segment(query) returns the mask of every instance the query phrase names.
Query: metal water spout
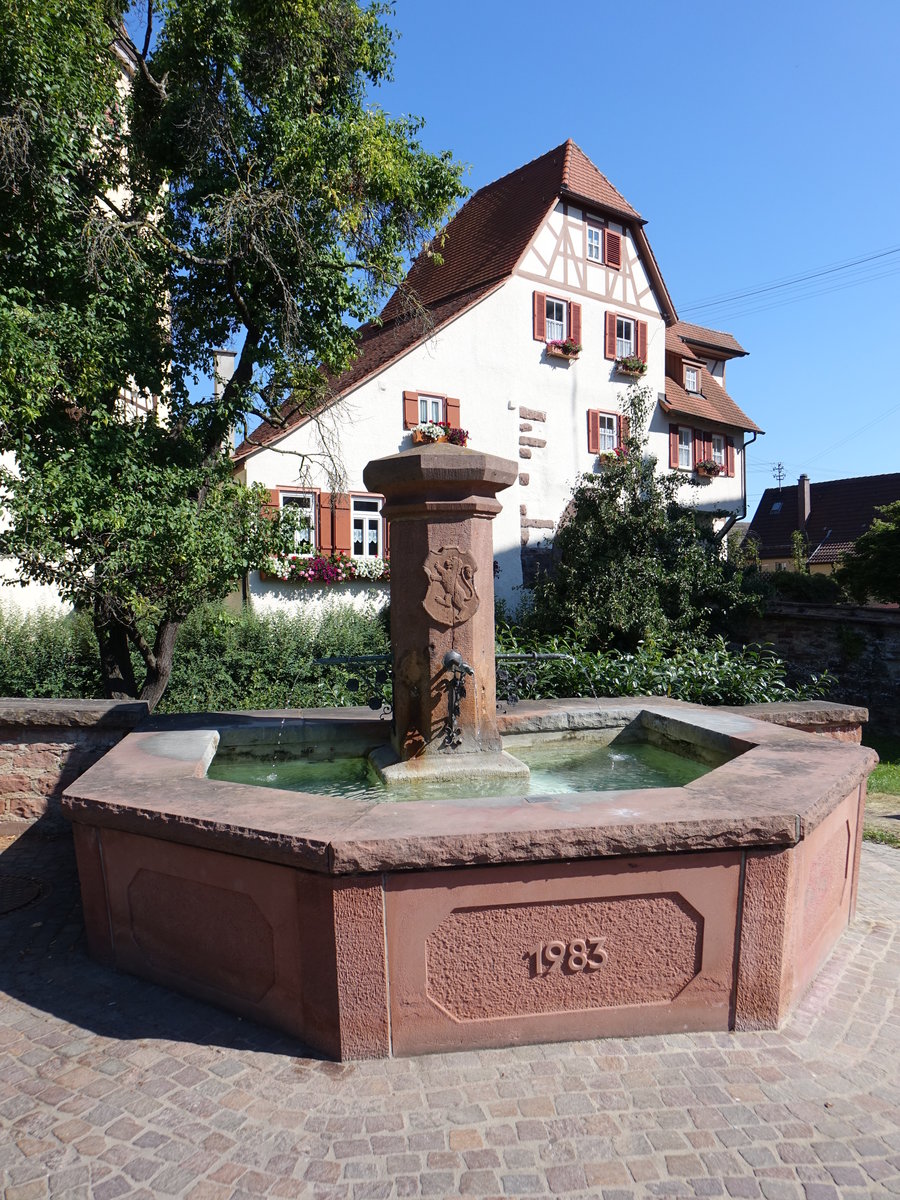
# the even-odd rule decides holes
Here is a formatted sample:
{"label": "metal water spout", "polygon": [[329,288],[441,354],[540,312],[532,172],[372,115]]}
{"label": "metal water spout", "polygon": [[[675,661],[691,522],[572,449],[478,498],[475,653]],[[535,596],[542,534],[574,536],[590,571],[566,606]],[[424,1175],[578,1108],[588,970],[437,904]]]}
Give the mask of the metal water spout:
{"label": "metal water spout", "polygon": [[444,735],[443,744],[448,747],[458,747],[463,739],[459,727],[460,703],[466,696],[465,680],[467,675],[472,676],[474,681],[475,671],[469,664],[463,661],[462,655],[456,649],[445,652],[442,666],[451,673],[446,683],[448,702],[448,710],[447,727]]}

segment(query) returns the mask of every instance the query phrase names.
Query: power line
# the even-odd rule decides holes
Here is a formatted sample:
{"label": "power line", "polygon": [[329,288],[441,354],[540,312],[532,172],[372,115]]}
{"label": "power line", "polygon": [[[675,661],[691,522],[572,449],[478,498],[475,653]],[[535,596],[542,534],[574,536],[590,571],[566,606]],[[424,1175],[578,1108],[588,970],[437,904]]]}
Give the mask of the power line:
{"label": "power line", "polygon": [[831,264],[794,276],[780,277],[762,284],[735,292],[719,294],[682,307],[680,311],[689,312],[711,307],[720,307],[731,302],[774,291],[782,290],[795,285],[850,269],[900,253],[900,246],[894,246],[853,259]]}
{"label": "power line", "polygon": [[751,303],[749,307],[723,305],[722,311],[717,315],[717,321],[730,321],[743,316],[755,314],[846,289],[868,283],[900,273],[900,264],[890,269],[866,274],[854,279],[833,283],[829,286],[808,288],[795,291],[791,294],[777,298],[769,297],[767,302],[756,304]]}

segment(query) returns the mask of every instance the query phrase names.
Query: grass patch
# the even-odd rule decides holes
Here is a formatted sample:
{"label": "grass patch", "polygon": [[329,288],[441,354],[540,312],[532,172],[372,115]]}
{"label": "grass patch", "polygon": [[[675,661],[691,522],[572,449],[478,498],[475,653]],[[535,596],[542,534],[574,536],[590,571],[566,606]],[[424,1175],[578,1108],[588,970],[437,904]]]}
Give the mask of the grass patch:
{"label": "grass patch", "polygon": [[868,791],[892,795],[900,795],[900,738],[887,735],[882,736],[865,733],[864,744],[876,750],[882,760],[869,777]]}
{"label": "grass patch", "polygon": [[879,829],[870,827],[864,829],[863,836],[863,840],[880,844],[887,845],[900,849],[900,835]]}

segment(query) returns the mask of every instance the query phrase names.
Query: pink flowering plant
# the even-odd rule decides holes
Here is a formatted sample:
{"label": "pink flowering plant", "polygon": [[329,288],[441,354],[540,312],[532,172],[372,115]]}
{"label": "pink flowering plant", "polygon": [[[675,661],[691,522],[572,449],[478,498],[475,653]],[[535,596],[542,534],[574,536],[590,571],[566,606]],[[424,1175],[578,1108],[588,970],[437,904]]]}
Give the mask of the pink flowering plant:
{"label": "pink flowering plant", "polygon": [[288,583],[302,585],[312,583],[333,585],[360,580],[378,580],[387,581],[390,577],[390,566],[388,558],[354,558],[344,552],[336,552],[329,555],[318,554],[310,555],[296,553],[270,558],[263,569],[262,575]]}
{"label": "pink flowering plant", "polygon": [[628,457],[628,452],[627,447],[623,445],[618,445],[614,450],[601,452],[599,455],[599,460],[601,464],[610,464],[625,461]]}
{"label": "pink flowering plant", "polygon": [[422,436],[423,440],[430,442],[444,441],[454,445],[465,446],[468,440],[469,434],[467,430],[452,426],[446,422],[436,422],[430,421],[419,424],[414,431]]}
{"label": "pink flowering plant", "polygon": [[576,341],[571,336],[564,339],[554,339],[547,342],[547,349],[549,353],[561,355],[565,357],[576,357],[582,350],[582,344]]}

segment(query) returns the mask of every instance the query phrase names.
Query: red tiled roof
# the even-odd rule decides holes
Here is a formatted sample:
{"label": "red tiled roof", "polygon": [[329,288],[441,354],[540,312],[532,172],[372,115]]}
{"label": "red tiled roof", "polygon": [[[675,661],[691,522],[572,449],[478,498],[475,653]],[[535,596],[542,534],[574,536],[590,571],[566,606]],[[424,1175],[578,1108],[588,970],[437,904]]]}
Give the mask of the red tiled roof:
{"label": "red tiled roof", "polygon": [[[900,499],[900,472],[881,475],[849,478],[810,484],[810,512],[806,527],[810,564],[835,562],[852,547],[856,540],[870,525],[878,508]],[[790,558],[792,551],[791,535],[799,526],[797,484],[779,488],[768,488],[763,494],[746,535],[758,541],[761,558]],[[780,502],[778,511],[771,510]]]}
{"label": "red tiled roof", "polygon": [[720,351],[727,357],[746,356],[747,353],[730,333],[714,330],[679,320],[671,327],[673,332],[684,341],[703,347]]}
{"label": "red tiled roof", "polygon": [[[493,291],[500,281],[481,285],[437,303],[431,307],[425,318],[420,315],[401,317],[383,324],[368,323],[358,330],[359,354],[348,370],[331,381],[324,407],[349,392]],[[233,455],[234,461],[240,461],[261,448],[281,439],[287,431],[303,424],[309,419],[308,415],[298,413],[288,418],[285,426],[262,425],[238,446]],[[282,411],[289,414],[292,404],[288,400]]]}
{"label": "red tiled roof", "polygon": [[746,415],[705,367],[700,368],[701,393],[688,393],[680,381],[667,376],[665,382],[665,411],[677,416],[681,415],[752,432],[762,432],[759,426]]}
{"label": "red tiled roof", "polygon": [[[432,244],[444,261],[439,265],[428,250],[419,255],[403,284],[386,303],[378,322],[365,325],[359,330],[359,355],[350,368],[330,384],[330,401],[344,395],[490,293],[511,274],[558,196],[568,194],[628,221],[641,222],[641,218],[571,139],[473,194]],[[260,448],[276,441],[309,418],[299,413],[287,419],[285,427],[260,427],[234,451],[238,462]],[[427,324],[406,313],[404,294],[412,291],[428,312]]]}
{"label": "red tiled roof", "polygon": [[[445,261],[439,266],[427,251],[420,254],[407,276],[405,287],[414,291],[421,303],[429,306],[456,293],[509,277],[552,205],[561,194],[571,193],[601,209],[611,210],[628,220],[641,221],[639,215],[571,140],[475,192],[432,244]],[[381,315],[383,320],[393,319],[402,312],[402,295],[398,292],[391,297]]]}

